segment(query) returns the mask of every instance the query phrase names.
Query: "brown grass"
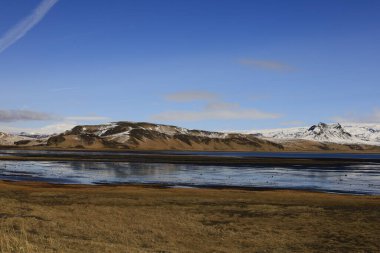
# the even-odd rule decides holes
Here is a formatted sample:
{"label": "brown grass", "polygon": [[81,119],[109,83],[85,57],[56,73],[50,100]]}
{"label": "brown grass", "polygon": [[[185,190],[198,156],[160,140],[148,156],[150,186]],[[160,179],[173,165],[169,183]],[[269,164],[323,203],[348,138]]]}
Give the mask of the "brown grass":
{"label": "brown grass", "polygon": [[56,186],[33,183],[16,183],[0,182],[0,252],[379,252],[380,246],[380,197],[339,195],[293,191],[261,191],[194,189],[165,189],[137,186]]}

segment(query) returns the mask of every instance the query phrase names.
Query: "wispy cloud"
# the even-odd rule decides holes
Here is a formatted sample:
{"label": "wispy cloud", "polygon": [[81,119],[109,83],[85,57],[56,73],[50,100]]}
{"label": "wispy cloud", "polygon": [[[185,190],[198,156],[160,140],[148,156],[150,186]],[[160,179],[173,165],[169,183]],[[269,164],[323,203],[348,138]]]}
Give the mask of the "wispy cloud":
{"label": "wispy cloud", "polygon": [[250,67],[266,69],[270,70],[279,71],[288,72],[296,70],[296,68],[285,63],[280,62],[276,61],[267,60],[251,59],[242,59],[238,62],[242,65],[244,65]]}
{"label": "wispy cloud", "polygon": [[202,91],[185,91],[181,92],[178,92],[169,94],[165,96],[166,100],[176,102],[183,102],[202,101],[208,101],[213,100],[218,98],[219,97],[215,94],[210,92]]}
{"label": "wispy cloud", "polygon": [[343,116],[336,116],[331,119],[337,122],[348,123],[380,123],[380,108],[374,108],[372,111],[372,112],[365,114],[366,113],[359,114],[351,112]]}
{"label": "wispy cloud", "polygon": [[30,30],[41,21],[44,17],[49,11],[59,0],[43,0],[37,8],[28,16],[23,19],[4,34],[0,39],[0,53],[1,53],[20,39]]}
{"label": "wispy cloud", "polygon": [[53,115],[47,113],[39,112],[28,110],[0,110],[0,122],[5,122],[26,121],[37,121],[52,120],[57,119],[57,117]]}
{"label": "wispy cloud", "polygon": [[199,111],[173,111],[163,112],[153,116],[152,119],[162,121],[192,121],[215,120],[247,120],[270,119],[276,119],[282,116],[279,114],[265,112],[254,109],[235,107],[236,108],[214,109],[209,109],[210,105]]}
{"label": "wispy cloud", "polygon": [[175,111],[177,110],[161,112],[155,115],[151,116],[151,120],[164,121],[194,121],[217,120],[247,120],[270,119],[275,119],[283,116],[279,114],[267,112],[252,108],[242,108],[239,103],[233,103],[224,101],[218,94],[204,91],[185,91],[168,94],[164,98],[172,102],[189,103],[199,101],[203,102],[204,106],[198,111],[187,110]]}
{"label": "wispy cloud", "polygon": [[0,122],[5,122],[28,121],[39,121],[56,120],[73,121],[77,122],[86,121],[102,121],[109,120],[109,118],[108,117],[92,115],[88,116],[74,116],[64,117],[47,113],[29,110],[1,110],[0,108]]}
{"label": "wispy cloud", "polygon": [[[40,112],[28,110],[0,110],[0,123],[5,123],[2,125],[0,125],[0,132],[18,133],[19,132],[39,133],[46,134],[59,133],[72,128],[77,125],[84,124],[88,122],[105,122],[111,119],[107,117],[93,115],[87,116],[74,116],[66,117]],[[31,128],[26,125],[26,127],[14,126],[13,123],[16,122],[28,122],[30,121],[39,121],[38,125],[39,124],[46,124],[46,122],[50,122],[50,124],[43,126],[35,128]]]}

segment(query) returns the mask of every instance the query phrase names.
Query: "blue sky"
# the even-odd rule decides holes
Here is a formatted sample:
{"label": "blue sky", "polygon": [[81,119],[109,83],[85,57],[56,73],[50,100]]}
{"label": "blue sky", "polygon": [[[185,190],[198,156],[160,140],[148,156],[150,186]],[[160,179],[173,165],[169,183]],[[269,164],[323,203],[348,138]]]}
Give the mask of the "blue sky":
{"label": "blue sky", "polygon": [[148,121],[211,130],[277,128],[310,125],[320,121],[331,122],[339,121],[380,122],[380,14],[380,2],[376,0],[283,1],[219,0],[164,0],[160,1],[148,0],[77,1],[71,0],[2,0],[0,6],[0,130],[65,127],[76,124],[93,124],[117,120]]}

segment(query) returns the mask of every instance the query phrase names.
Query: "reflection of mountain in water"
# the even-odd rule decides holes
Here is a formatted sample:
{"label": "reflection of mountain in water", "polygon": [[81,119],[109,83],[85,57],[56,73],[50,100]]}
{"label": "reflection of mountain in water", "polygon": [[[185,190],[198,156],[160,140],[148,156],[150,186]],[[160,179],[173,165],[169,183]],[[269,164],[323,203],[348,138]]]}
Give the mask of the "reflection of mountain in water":
{"label": "reflection of mountain in water", "polygon": [[175,185],[211,185],[288,188],[293,189],[309,189],[327,191],[354,192],[380,194],[380,164],[365,164],[345,166],[304,166],[298,165],[282,167],[274,166],[247,166],[243,167],[223,166],[214,166],[167,164],[112,162],[43,162],[21,161],[0,161],[0,179],[44,181],[54,183],[76,183],[83,184],[106,183],[153,183]]}
{"label": "reflection of mountain in water", "polygon": [[65,163],[67,162],[61,164],[71,169],[90,173],[96,171],[100,171],[105,174],[109,176],[120,178],[127,178],[131,176],[147,176],[169,174],[173,172],[177,172],[183,170],[187,170],[195,166],[189,165],[163,164],[136,163],[114,162],[90,162],[73,161]]}

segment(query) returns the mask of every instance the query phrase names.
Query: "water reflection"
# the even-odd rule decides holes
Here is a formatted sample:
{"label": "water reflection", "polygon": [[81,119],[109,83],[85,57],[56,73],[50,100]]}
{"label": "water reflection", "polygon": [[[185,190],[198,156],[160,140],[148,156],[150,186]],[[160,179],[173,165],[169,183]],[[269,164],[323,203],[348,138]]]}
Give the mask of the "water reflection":
{"label": "water reflection", "polygon": [[380,164],[373,164],[323,167],[309,166],[248,166],[244,167],[228,166],[207,166],[193,165],[138,163],[114,162],[83,162],[79,161],[63,162],[4,161],[0,161],[0,179],[44,181],[54,183],[96,184],[101,183],[150,183],[187,186],[192,185],[262,187],[267,187],[307,189],[326,191],[372,194],[380,194]]}

